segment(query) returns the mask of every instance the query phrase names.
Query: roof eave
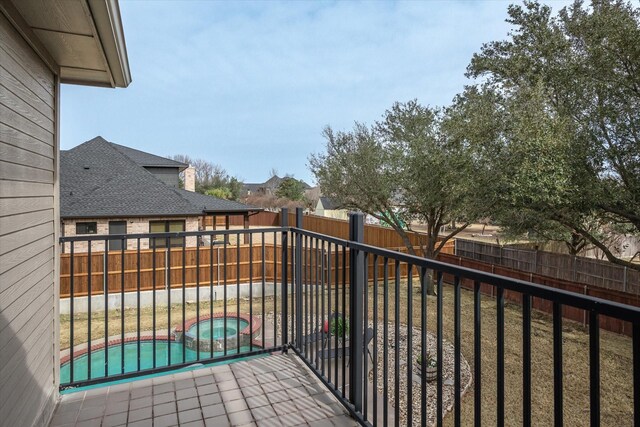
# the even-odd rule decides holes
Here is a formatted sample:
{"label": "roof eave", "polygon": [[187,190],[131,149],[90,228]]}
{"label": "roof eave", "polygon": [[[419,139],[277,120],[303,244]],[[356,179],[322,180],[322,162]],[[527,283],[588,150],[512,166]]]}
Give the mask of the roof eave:
{"label": "roof eave", "polygon": [[113,87],[126,88],[131,82],[131,77],[126,46],[119,6],[117,0],[88,0],[88,4],[94,21],[96,30],[100,39],[108,64],[112,77]]}

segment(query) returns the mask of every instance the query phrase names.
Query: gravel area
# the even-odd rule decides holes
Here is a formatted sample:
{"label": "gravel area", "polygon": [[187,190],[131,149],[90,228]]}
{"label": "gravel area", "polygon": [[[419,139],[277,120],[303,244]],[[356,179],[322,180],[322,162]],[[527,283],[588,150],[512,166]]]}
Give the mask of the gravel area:
{"label": "gravel area", "polygon": [[[407,414],[407,368],[408,328],[406,324],[400,324],[399,333],[397,344],[395,337],[394,323],[388,322],[388,375],[388,392],[389,412],[392,417],[396,404],[394,393],[395,369],[395,347],[399,345],[400,363],[399,375],[400,397],[399,405],[400,419],[400,425],[408,425]],[[443,416],[454,408],[454,345],[446,340],[443,343]],[[412,404],[411,411],[413,423],[418,423],[421,418],[421,382],[417,372],[416,361],[421,352],[421,329],[413,327],[412,332]],[[377,334],[378,360],[378,368],[374,370],[370,362],[369,367],[369,383],[373,383],[374,374],[377,376],[378,400],[380,405],[385,394],[383,364],[384,324],[379,321]],[[435,381],[427,383],[427,425],[436,425],[437,399],[437,385]],[[465,357],[461,354],[461,398],[466,392],[472,383],[471,369]],[[427,352],[433,355],[437,353],[437,342],[435,334],[427,332]],[[274,319],[273,313],[266,313],[266,322],[273,324],[275,319],[277,326],[278,339],[280,335],[280,318]],[[373,352],[374,341],[369,345]],[[290,334],[292,328],[289,324]]]}
{"label": "gravel area", "polygon": [[[388,322],[388,348],[389,364],[387,377],[389,390],[393,390],[395,378],[395,349],[398,344],[400,357],[399,381],[400,389],[400,425],[407,425],[407,405],[407,369],[408,329],[406,325],[400,324],[398,341],[395,338],[394,323]],[[453,344],[447,341],[443,341],[443,355],[442,359],[443,367],[443,416],[454,408],[454,357],[455,353]],[[413,423],[418,423],[421,418],[421,381],[417,373],[417,359],[421,352],[421,330],[417,328],[412,328],[412,356],[411,361],[413,374],[412,379],[412,405],[410,409]],[[377,384],[379,393],[384,396],[384,375],[382,361],[384,337],[384,324],[379,324],[377,334],[379,364],[378,369],[369,373],[369,379],[373,382],[373,376],[377,374]],[[437,409],[437,381],[427,382],[427,425],[435,425]],[[461,397],[466,392],[472,382],[472,377],[470,367],[463,355],[461,355]],[[436,355],[437,340],[435,335],[427,332],[427,353]],[[394,393],[390,391],[388,395],[389,403],[394,409],[396,405]]]}

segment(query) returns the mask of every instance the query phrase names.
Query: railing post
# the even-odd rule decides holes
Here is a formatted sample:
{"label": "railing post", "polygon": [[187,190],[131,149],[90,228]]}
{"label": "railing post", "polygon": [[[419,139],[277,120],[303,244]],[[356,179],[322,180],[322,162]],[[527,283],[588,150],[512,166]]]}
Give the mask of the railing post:
{"label": "railing post", "polygon": [[[295,341],[298,349],[302,349],[302,336],[303,320],[302,315],[303,295],[302,291],[303,287],[302,280],[302,235],[296,232],[295,237],[294,273],[295,281],[295,329],[296,336]],[[296,208],[296,222],[295,227],[298,229],[302,229],[303,225],[303,208]]]}
{"label": "railing post", "polygon": [[[349,290],[350,312],[350,368],[349,377],[350,400],[357,412],[361,412],[363,407],[363,383],[364,379],[363,360],[366,353],[364,347],[364,315],[363,311],[364,279],[365,275],[364,268],[364,252],[350,247],[350,286]],[[364,238],[364,227],[363,214],[358,212],[350,213],[349,241],[362,243]]]}
{"label": "railing post", "polygon": [[289,342],[288,337],[288,231],[283,228],[288,227],[288,208],[281,208],[281,227],[283,227],[281,234],[281,267],[282,293],[281,291],[282,299],[282,338],[283,352],[287,352]]}

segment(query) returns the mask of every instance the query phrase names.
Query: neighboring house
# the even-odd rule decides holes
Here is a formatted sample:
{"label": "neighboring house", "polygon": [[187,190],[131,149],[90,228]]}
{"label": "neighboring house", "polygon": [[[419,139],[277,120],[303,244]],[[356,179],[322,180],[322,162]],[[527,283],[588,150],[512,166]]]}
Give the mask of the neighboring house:
{"label": "neighboring house", "polygon": [[0,397],[0,424],[4,426],[47,426],[59,397],[59,247],[59,195],[60,83],[66,83],[109,87],[127,87],[131,80],[118,3],[112,0],[45,1],[39,0],[0,0]]}
{"label": "neighboring house", "polygon": [[339,206],[336,202],[329,198],[324,196],[320,196],[318,200],[315,210],[314,214],[316,215],[323,216],[336,219],[347,220],[349,211],[341,208]]}
{"label": "neighboring house", "polygon": [[[243,184],[243,196],[270,195],[275,195],[277,190],[284,179],[276,175],[275,175],[263,183],[247,183]],[[304,191],[306,191],[312,188],[306,183],[302,180],[299,181],[302,183]]]}
{"label": "neighboring house", "polygon": [[[185,174],[185,189],[179,188],[178,173],[189,168],[186,164],[109,142],[98,136],[70,150],[61,152],[61,209],[62,235],[67,236],[86,234],[108,235],[113,234],[130,234],[193,231],[203,230],[203,217],[208,215],[221,216],[241,215],[247,217],[250,213],[260,210],[234,201],[225,200],[194,192],[193,175]],[[155,242],[157,248],[182,245],[182,239],[167,240],[159,239]],[[108,250],[122,250],[122,240],[108,240]],[[92,250],[104,251],[105,240],[92,243]],[[148,239],[141,239],[141,249],[147,249],[154,245]],[[74,245],[74,252],[87,251],[86,243]],[[128,239],[127,249],[136,249],[138,242],[134,239]],[[187,237],[186,246],[195,246],[197,242],[195,237]],[[69,243],[64,249],[69,252]]]}

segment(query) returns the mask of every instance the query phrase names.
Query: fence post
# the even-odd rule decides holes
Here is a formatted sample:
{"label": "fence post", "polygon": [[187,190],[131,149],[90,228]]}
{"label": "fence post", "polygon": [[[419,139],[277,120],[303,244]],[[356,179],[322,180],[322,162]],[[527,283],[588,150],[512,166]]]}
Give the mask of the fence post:
{"label": "fence post", "polygon": [[627,292],[627,271],[628,271],[626,266],[625,265],[623,272],[623,292]]}
{"label": "fence post", "polygon": [[[302,234],[295,232],[295,239],[294,271],[295,285],[295,329],[296,337],[295,341],[297,349],[302,349],[302,336],[303,320],[302,316],[303,296],[302,271]],[[302,229],[303,225],[303,212],[302,208],[296,208],[296,223],[295,225],[297,229]]]}
{"label": "fence post", "polygon": [[283,228],[281,232],[281,268],[282,292],[281,291],[282,298],[282,338],[283,352],[287,353],[288,339],[288,231],[284,229],[288,226],[288,208],[281,208],[281,227]]}
{"label": "fence post", "polygon": [[[364,377],[363,368],[363,359],[365,354],[363,333],[364,325],[363,301],[364,289],[364,253],[352,247],[350,249],[350,318],[350,380],[349,384],[350,394],[350,400],[357,412],[361,412],[363,407],[363,381]],[[358,212],[350,213],[350,221],[349,238],[350,242],[357,242],[362,243],[364,236],[364,227],[363,214]]]}

